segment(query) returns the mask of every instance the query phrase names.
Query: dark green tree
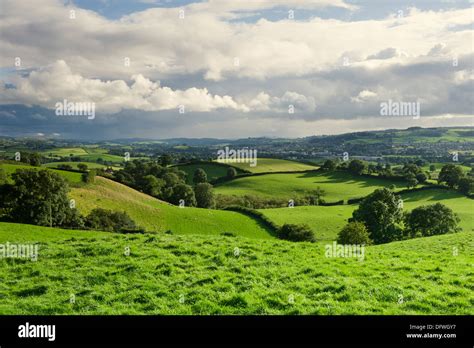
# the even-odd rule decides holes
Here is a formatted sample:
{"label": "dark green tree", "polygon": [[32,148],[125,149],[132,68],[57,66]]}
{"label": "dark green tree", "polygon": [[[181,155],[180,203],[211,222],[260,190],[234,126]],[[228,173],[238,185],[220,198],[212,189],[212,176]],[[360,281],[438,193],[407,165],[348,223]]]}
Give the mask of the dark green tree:
{"label": "dark green tree", "polygon": [[216,204],[212,185],[208,183],[199,183],[194,187],[196,201],[197,203],[197,207],[204,208],[214,208]]}
{"label": "dark green tree", "polygon": [[357,209],[353,213],[353,215],[349,222],[356,221],[364,223],[369,233],[370,238],[376,244],[384,243],[399,239],[401,238],[401,230],[398,225],[402,220],[403,215],[400,197],[396,195],[386,188],[376,190],[362,201]]}
{"label": "dark green tree", "polygon": [[350,172],[357,175],[361,175],[364,171],[366,169],[366,165],[363,161],[359,160],[355,159],[357,160],[352,160],[349,164],[348,168]]}
{"label": "dark green tree", "polygon": [[458,224],[460,220],[456,214],[448,207],[440,203],[417,207],[410,212],[405,214],[404,220],[405,226],[405,234],[410,237],[429,236],[450,233],[459,231]]}
{"label": "dark green tree", "polygon": [[11,220],[20,223],[25,223],[46,226],[58,226],[79,227],[82,225],[82,221],[76,209],[70,207],[70,201],[67,195],[69,188],[67,182],[59,175],[49,170],[41,170],[19,169],[12,175],[13,183],[7,199],[11,200],[9,213]]}
{"label": "dark green tree", "polygon": [[207,175],[205,171],[201,168],[197,168],[194,173],[193,180],[194,184],[205,183],[207,182]]}
{"label": "dark green tree", "polygon": [[189,206],[191,207],[196,206],[196,201],[195,194],[192,187],[188,185],[184,184],[179,184],[175,186],[174,185],[172,194],[170,198],[170,202],[176,205],[179,205],[181,200],[184,201],[185,206]]}
{"label": "dark green tree", "polygon": [[440,183],[444,182],[451,188],[458,186],[459,180],[465,175],[460,167],[453,164],[448,164],[443,166],[439,174],[438,178],[438,182]]}
{"label": "dark green tree", "polygon": [[87,171],[88,168],[87,164],[83,163],[79,163],[77,166],[79,170],[83,171]]}
{"label": "dark green tree", "polygon": [[333,171],[335,170],[337,166],[337,162],[333,160],[329,159],[327,159],[324,163],[321,168],[326,171]]}
{"label": "dark green tree", "polygon": [[474,181],[473,179],[468,177],[463,177],[465,178],[461,178],[458,182],[458,188],[459,192],[464,193],[462,194],[468,195],[474,192]]}

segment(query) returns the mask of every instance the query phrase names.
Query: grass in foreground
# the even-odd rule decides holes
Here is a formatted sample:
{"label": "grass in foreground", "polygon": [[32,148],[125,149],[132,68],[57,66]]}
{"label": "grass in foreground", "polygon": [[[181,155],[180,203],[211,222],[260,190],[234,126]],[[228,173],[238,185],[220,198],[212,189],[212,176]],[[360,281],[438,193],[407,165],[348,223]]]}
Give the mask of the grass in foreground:
{"label": "grass in foreground", "polygon": [[[463,233],[417,239],[366,248],[365,260],[324,257],[324,246],[317,244],[258,240],[236,237],[210,236],[146,235],[124,235],[109,233],[61,230],[27,225],[0,223],[0,243],[40,243],[38,261],[18,259],[0,259],[0,314],[278,314],[305,314],[328,315],[353,314],[445,314],[449,315],[472,314],[474,282],[472,267],[474,233]],[[125,255],[126,248],[130,248],[130,256]],[[74,304],[70,301],[72,294],[75,299]]]}

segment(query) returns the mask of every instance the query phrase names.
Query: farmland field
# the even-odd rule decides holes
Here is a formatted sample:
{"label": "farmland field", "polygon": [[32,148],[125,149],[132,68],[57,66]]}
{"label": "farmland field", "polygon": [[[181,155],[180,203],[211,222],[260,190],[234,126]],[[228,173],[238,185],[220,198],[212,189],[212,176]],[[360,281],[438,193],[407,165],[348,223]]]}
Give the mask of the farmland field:
{"label": "farmland field", "polygon": [[[280,314],[315,314],[319,315],[366,314],[470,314],[474,301],[472,295],[474,279],[471,267],[474,238],[472,233],[462,233],[416,239],[365,248],[365,259],[347,258],[326,258],[324,245],[273,240],[255,240],[237,237],[191,235],[183,236],[162,234],[150,235],[123,235],[103,232],[73,231],[17,224],[0,223],[0,243],[39,243],[38,260],[14,259],[0,259],[0,276],[1,314]],[[452,251],[455,246],[459,251],[455,257]],[[129,248],[129,257],[123,252]],[[73,294],[75,303],[69,301]]]}
{"label": "farmland field", "polygon": [[[198,164],[190,164],[178,165],[174,167],[185,172],[188,174],[187,179],[187,184],[193,184],[193,180],[194,172],[199,168],[203,169],[207,175],[208,181],[214,180],[220,177],[226,176],[229,166],[219,164],[205,163]],[[241,170],[237,169],[237,173]]]}
{"label": "farmland field", "polygon": [[[336,206],[305,206],[290,208],[260,209],[260,211],[277,224],[282,225],[286,223],[299,224],[307,223],[312,229],[318,241],[328,241],[337,239],[337,234],[346,223],[348,218],[352,217],[352,213],[357,207],[357,205],[338,205]],[[460,219],[459,227],[466,232],[474,232],[474,219],[472,213],[474,210],[474,200],[468,198],[455,192],[441,189],[432,189],[407,193],[401,195],[404,202],[404,211],[410,211],[418,206],[433,204],[441,202],[450,208],[459,215]]]}
{"label": "farmland field", "polygon": [[[251,167],[248,163],[236,163],[229,160],[229,164],[240,169],[254,173],[276,172],[283,171],[297,171],[314,170],[318,168],[318,167],[311,165],[293,161],[279,159],[267,158],[257,158],[257,164],[255,167]],[[226,163],[226,161],[222,161],[221,163]]]}
{"label": "farmland field", "polygon": [[399,189],[406,188],[404,182],[393,182],[385,179],[362,177],[356,177],[346,172],[334,172],[330,173],[322,172],[309,172],[307,173],[283,174],[271,174],[259,176],[238,178],[215,187],[216,193],[228,195],[237,195],[254,194],[266,197],[274,197],[283,198],[288,200],[295,196],[302,195],[306,192],[317,188],[318,186],[327,192],[323,198],[327,201],[330,202],[352,198],[364,197],[378,188],[384,187],[388,187],[393,183]]}
{"label": "farmland field", "polygon": [[0,168],[3,168],[6,172],[9,177],[18,169],[35,169],[39,170],[44,169],[52,170],[54,172],[64,177],[71,184],[75,185],[81,183],[81,173],[72,172],[68,171],[54,169],[41,167],[36,167],[24,164],[18,164],[4,163],[0,162]]}

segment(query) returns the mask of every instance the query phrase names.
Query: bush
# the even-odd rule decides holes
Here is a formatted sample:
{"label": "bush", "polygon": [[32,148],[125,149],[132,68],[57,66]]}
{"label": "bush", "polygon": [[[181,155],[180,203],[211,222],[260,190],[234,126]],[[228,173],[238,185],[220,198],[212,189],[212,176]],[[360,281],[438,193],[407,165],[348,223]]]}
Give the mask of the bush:
{"label": "bush", "polygon": [[293,241],[297,241],[295,242],[302,241],[315,242],[316,240],[313,232],[309,226],[305,224],[296,225],[294,224],[285,224],[279,229],[278,234],[279,238],[286,240]]}
{"label": "bush", "polygon": [[231,167],[229,167],[227,171],[227,178],[231,179],[235,177],[237,174],[237,172],[235,168]]}
{"label": "bush", "polygon": [[117,212],[100,208],[95,208],[97,209],[93,209],[85,219],[85,226],[92,229],[102,231],[125,232],[133,230],[133,231],[137,231],[137,227],[134,221],[130,218],[126,212]]}
{"label": "bush", "polygon": [[345,225],[338,235],[337,242],[340,244],[368,244],[366,245],[372,244],[367,230],[364,224],[359,222],[350,222],[346,225]]}

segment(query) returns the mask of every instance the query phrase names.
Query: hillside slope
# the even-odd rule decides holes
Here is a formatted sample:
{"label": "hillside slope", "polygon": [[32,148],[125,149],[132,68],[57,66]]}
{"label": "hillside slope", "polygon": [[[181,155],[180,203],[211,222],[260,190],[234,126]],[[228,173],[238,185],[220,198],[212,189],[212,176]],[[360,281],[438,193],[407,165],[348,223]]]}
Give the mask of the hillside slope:
{"label": "hillside slope", "polygon": [[255,220],[242,214],[235,212],[185,207],[180,208],[139,192],[129,187],[102,177],[96,177],[95,183],[71,189],[70,197],[76,200],[76,206],[82,214],[86,214],[95,208],[100,208],[125,211],[135,220],[138,225],[152,231],[162,231],[170,230],[174,233],[181,234],[220,234],[224,232],[231,232],[238,235],[253,238],[272,238],[268,231]]}

